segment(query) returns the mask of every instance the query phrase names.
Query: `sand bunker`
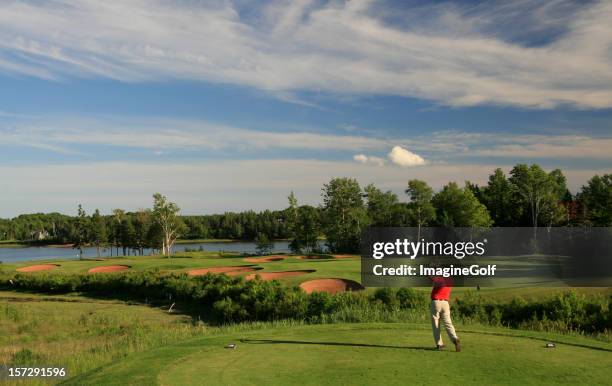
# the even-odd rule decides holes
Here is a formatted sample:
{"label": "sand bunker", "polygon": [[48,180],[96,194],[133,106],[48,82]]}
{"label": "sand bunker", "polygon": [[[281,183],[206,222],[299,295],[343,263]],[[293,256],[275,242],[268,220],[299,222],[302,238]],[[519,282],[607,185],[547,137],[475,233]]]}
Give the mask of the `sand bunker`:
{"label": "sand bunker", "polygon": [[34,265],[15,269],[19,272],[34,272],[51,270],[56,268],[60,265],[56,264],[42,264],[38,265]]}
{"label": "sand bunker", "polygon": [[249,258],[245,258],[244,261],[254,263],[261,263],[279,261],[283,260],[287,257],[286,256],[278,255],[271,255],[273,256],[257,257]]}
{"label": "sand bunker", "polygon": [[359,256],[353,255],[306,255],[304,256],[297,256],[295,257],[299,259],[310,260],[315,260],[334,259],[342,259],[355,258]]}
{"label": "sand bunker", "polygon": [[246,266],[224,266],[222,267],[211,267],[207,268],[195,269],[188,271],[188,276],[197,276],[204,275],[208,273],[219,274],[225,274],[231,276],[236,276],[241,274],[245,272],[250,272],[262,269],[258,267]]}
{"label": "sand bunker", "polygon": [[122,265],[112,265],[108,266],[103,266],[92,268],[87,271],[90,273],[107,273],[123,271],[127,270],[131,267],[130,266]]}
{"label": "sand bunker", "polygon": [[365,289],[361,284],[355,281],[344,279],[328,278],[330,279],[318,279],[304,282],[299,285],[306,293],[319,292],[327,292],[333,294],[346,291],[357,291]]}
{"label": "sand bunker", "polygon": [[336,259],[343,259],[359,257],[360,256],[354,255],[331,255]]}
{"label": "sand bunker", "polygon": [[297,259],[310,260],[314,260],[331,259],[331,257],[326,255],[306,255],[302,256],[296,256]]}
{"label": "sand bunker", "polygon": [[253,280],[258,275],[263,281],[268,281],[286,278],[298,276],[315,272],[315,270],[297,270],[295,271],[269,272],[263,272],[259,273],[251,274],[245,277],[246,280]]}

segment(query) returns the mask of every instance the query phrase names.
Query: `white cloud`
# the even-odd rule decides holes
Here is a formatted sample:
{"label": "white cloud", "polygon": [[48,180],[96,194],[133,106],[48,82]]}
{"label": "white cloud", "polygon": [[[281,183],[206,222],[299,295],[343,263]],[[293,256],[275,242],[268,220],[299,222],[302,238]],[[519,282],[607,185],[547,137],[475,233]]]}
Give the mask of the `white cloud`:
{"label": "white cloud", "polygon": [[[259,88],[291,100],[290,93],[300,90],[313,90],[350,95],[379,94],[424,98],[455,106],[498,104],[537,108],[549,108],[566,103],[582,108],[612,108],[612,23],[612,3],[608,1],[577,5],[568,10],[564,1],[549,1],[539,5],[517,2],[465,7],[447,4],[403,9],[394,15],[405,21],[402,25],[386,23],[384,5],[369,1],[330,2],[325,4],[306,0],[292,2],[278,1],[244,12],[230,2],[168,2],[156,0],[134,0],[127,2],[94,2],[86,0],[59,0],[52,2],[9,2],[0,8],[0,71],[50,78],[79,76],[112,78],[130,82],[166,79],[184,79],[237,84]],[[520,38],[530,33],[555,31],[557,39],[540,46],[522,44]]]}
{"label": "white cloud", "polygon": [[559,136],[546,136],[528,135],[505,138],[500,138],[496,140],[502,144],[495,145],[488,148],[475,150],[471,155],[497,157],[530,158],[534,159],[551,158],[563,159],[568,158],[575,159],[579,158],[588,159],[612,159],[612,139],[608,138],[593,138],[582,136],[565,135]]}
{"label": "white cloud", "polygon": [[389,151],[388,157],[392,163],[400,166],[407,167],[418,166],[427,164],[426,162],[421,156],[399,146],[394,146],[390,152]]}
{"label": "white cloud", "polygon": [[592,137],[585,135],[536,135],[445,131],[406,138],[393,138],[375,137],[375,132],[357,136],[357,129],[352,129],[355,135],[326,133],[322,128],[315,131],[267,131],[221,125],[203,120],[184,120],[174,119],[100,116],[95,118],[79,117],[40,116],[30,117],[0,112],[5,119],[0,122],[0,146],[26,146],[64,154],[85,155],[80,145],[96,145],[150,150],[154,154],[166,154],[174,150],[249,153],[277,150],[300,150],[319,153],[350,152],[358,154],[352,159],[359,163],[381,166],[387,162],[381,157],[371,155],[367,152],[382,152],[397,145],[387,157],[394,164],[407,166],[420,165],[428,161],[439,162],[468,157],[486,159],[503,157],[522,162],[529,160],[555,159],[612,160],[612,137]]}
{"label": "white cloud", "polygon": [[385,162],[386,161],[382,158],[374,156],[367,156],[363,154],[358,154],[353,156],[353,160],[359,163],[366,164],[368,164],[378,166],[384,166]]}
{"label": "white cloud", "polygon": [[368,159],[368,158],[366,155],[362,154],[357,154],[359,155],[354,155],[353,160],[360,163],[367,163]]}
{"label": "white cloud", "polygon": [[242,151],[246,150],[291,149],[298,149],[324,151],[349,151],[379,149],[389,146],[389,142],[383,139],[352,135],[341,135],[306,132],[278,132],[248,129],[214,124],[206,121],[193,120],[112,118],[101,117],[96,119],[44,117],[31,120],[26,119],[0,123],[0,145],[18,145],[44,148],[62,153],[75,152],[69,148],[82,144],[137,148],[155,150],[174,149],[194,150],[201,149]]}
{"label": "white cloud", "polygon": [[396,146],[387,156],[391,163],[404,166],[421,165],[428,162],[446,162],[467,157],[485,159],[505,157],[520,162],[548,159],[560,160],[575,159],[596,161],[612,159],[612,138],[581,135],[538,135],[444,131],[407,138],[388,138],[356,134],[364,130],[352,129],[355,135],[327,133],[321,128],[314,131],[272,131],[249,129],[216,124],[205,120],[184,120],[174,119],[100,116],[93,118],[82,117],[38,116],[30,117],[1,112],[3,119],[0,123],[0,146],[25,146],[65,154],[95,157],[95,154],[85,153],[80,145],[96,145],[150,150],[153,155],[170,154],[173,150],[221,152],[252,153],[276,150],[280,151],[301,150],[317,154],[326,153],[333,156],[333,152],[350,152],[354,154],[353,160],[358,163],[381,166],[387,162],[382,157],[369,155],[373,152],[380,154],[390,148]]}

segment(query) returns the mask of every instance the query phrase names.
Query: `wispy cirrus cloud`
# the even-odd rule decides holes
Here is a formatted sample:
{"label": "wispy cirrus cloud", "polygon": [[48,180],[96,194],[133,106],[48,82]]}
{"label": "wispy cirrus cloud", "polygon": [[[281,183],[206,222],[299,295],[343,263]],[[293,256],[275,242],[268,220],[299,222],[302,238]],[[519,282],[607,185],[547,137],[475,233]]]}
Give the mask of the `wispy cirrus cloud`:
{"label": "wispy cirrus cloud", "polygon": [[294,2],[272,1],[254,8],[249,2],[249,12],[230,2],[173,2],[136,0],[127,2],[57,1],[51,2],[9,2],[0,8],[0,71],[44,78],[83,77],[102,77],[132,82],[166,79],[185,79],[246,85],[288,97],[294,91],[319,91],[349,95],[393,95],[422,98],[453,106],[495,104],[534,108],[549,108],[564,104],[591,109],[612,108],[612,2],[580,3],[556,0],[541,2],[487,2],[476,7],[445,3],[422,7],[405,7],[395,10],[395,19],[386,10],[386,5],[364,0],[319,2],[303,0]]}
{"label": "wispy cirrus cloud", "polygon": [[612,149],[612,137],[591,137],[583,135],[520,135],[481,133],[437,132],[431,136],[441,143],[453,143],[462,147],[464,150],[455,154],[466,156],[507,157],[522,159],[587,159],[612,160],[612,152],[608,149]]}
{"label": "wispy cirrus cloud", "polygon": [[66,153],[77,150],[79,145],[97,145],[124,148],[146,149],[155,151],[172,150],[211,150],[258,151],[274,149],[324,151],[347,151],[381,149],[385,148],[391,144],[390,140],[354,135],[341,135],[300,131],[272,131],[248,129],[212,123],[202,120],[190,120],[151,118],[101,117],[95,118],[72,117],[41,117],[33,119],[14,119],[8,122],[0,122],[0,145],[17,145],[41,148]]}
{"label": "wispy cirrus cloud", "polygon": [[156,154],[177,150],[186,151],[233,152],[238,158],[241,153],[249,154],[279,151],[286,155],[298,150],[306,154],[344,154],[358,163],[381,166],[387,165],[412,166],[470,158],[493,159],[502,157],[524,162],[532,160],[554,159],[612,160],[612,138],[581,135],[550,135],[441,131],[409,137],[392,137],[365,135],[329,133],[321,128],[317,131],[276,131],[244,128],[218,124],[204,120],[108,116],[90,117],[75,116],[71,117],[45,116],[30,117],[5,113],[5,119],[0,122],[0,146],[25,146],[64,154],[83,155],[80,145],[87,145],[148,150]]}

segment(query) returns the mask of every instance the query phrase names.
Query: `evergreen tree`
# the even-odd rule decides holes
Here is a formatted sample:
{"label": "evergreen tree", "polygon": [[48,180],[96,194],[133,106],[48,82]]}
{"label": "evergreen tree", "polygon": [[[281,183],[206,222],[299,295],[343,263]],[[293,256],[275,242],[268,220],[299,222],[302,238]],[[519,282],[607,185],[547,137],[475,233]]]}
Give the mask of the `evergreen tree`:
{"label": "evergreen tree", "polygon": [[489,178],[487,186],[482,189],[482,201],[488,210],[495,226],[512,226],[516,224],[516,220],[521,217],[522,207],[515,205],[513,187],[510,183],[502,170],[498,168],[494,172]]}
{"label": "evergreen tree", "polygon": [[256,253],[260,255],[263,255],[271,253],[273,249],[274,245],[272,241],[268,238],[266,234],[262,233],[258,233],[255,239],[256,249]]}
{"label": "evergreen tree", "polygon": [[308,205],[304,205],[297,208],[296,222],[293,227],[293,238],[290,243],[290,248],[293,252],[298,253],[304,252],[309,253],[319,250],[318,239],[320,232],[320,222],[319,211],[318,209]]}
{"label": "evergreen tree", "polygon": [[101,246],[107,242],[108,236],[106,224],[104,217],[100,215],[99,209],[96,209],[91,219],[91,242],[96,246],[97,252],[97,256],[100,257],[100,250]]}
{"label": "evergreen tree", "polygon": [[135,244],[135,235],[136,233],[132,218],[132,216],[126,215],[123,220],[120,227],[120,243],[123,250],[123,255],[129,255],[131,250]]}

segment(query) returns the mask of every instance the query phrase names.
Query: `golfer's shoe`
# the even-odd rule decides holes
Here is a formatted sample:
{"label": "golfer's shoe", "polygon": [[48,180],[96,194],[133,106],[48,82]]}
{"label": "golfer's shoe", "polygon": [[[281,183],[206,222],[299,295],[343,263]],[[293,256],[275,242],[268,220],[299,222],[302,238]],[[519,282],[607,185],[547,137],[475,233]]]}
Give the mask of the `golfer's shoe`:
{"label": "golfer's shoe", "polygon": [[442,351],[444,350],[446,346],[444,345],[437,345],[436,348],[438,351]]}
{"label": "golfer's shoe", "polygon": [[455,347],[455,351],[458,352],[462,351],[461,350],[461,344],[459,339],[456,339],[454,343]]}

